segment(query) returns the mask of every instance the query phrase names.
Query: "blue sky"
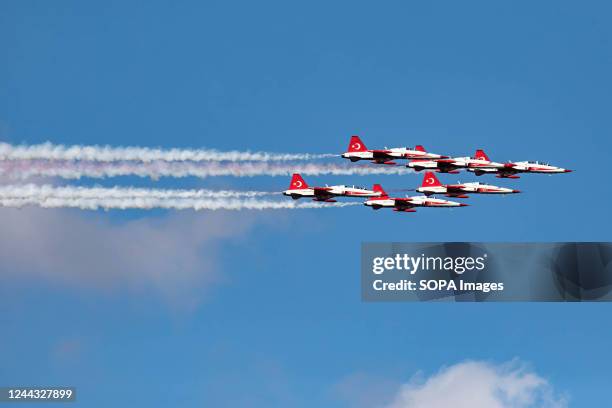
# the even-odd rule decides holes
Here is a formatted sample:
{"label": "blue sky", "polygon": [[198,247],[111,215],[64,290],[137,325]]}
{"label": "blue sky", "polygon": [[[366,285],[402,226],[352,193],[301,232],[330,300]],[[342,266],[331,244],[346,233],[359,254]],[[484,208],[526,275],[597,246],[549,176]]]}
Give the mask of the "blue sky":
{"label": "blue sky", "polygon": [[[470,207],[453,210],[419,210],[415,215],[373,211],[359,206],[341,209],[219,214],[177,214],[170,212],[104,212],[0,210],[6,237],[0,240],[0,325],[0,384],[75,384],[83,406],[108,406],[118,395],[133,406],[353,406],[337,391],[351,376],[362,375],[376,389],[405,382],[417,371],[429,372],[469,359],[502,362],[517,358],[530,364],[559,391],[569,394],[571,406],[595,406],[607,400],[612,335],[607,304],[363,304],[359,297],[359,249],[363,241],[610,241],[608,162],[611,145],[612,31],[605,17],[612,11],[607,2],[384,2],[305,2],[88,2],[7,1],[0,6],[0,140],[13,143],[102,144],[324,153],[344,151],[350,134],[360,134],[369,147],[422,144],[434,152],[463,156],[483,147],[494,161],[541,159],[576,171],[554,176],[527,175],[518,180],[478,179],[518,188],[525,193],[510,197],[472,197]],[[283,190],[289,182],[283,177],[258,177],[250,179],[109,179],[94,183],[170,187],[224,187]],[[383,184],[386,188],[415,188],[422,178],[411,174],[399,177],[309,177],[309,183]],[[474,175],[441,175],[441,181],[472,180]]]}

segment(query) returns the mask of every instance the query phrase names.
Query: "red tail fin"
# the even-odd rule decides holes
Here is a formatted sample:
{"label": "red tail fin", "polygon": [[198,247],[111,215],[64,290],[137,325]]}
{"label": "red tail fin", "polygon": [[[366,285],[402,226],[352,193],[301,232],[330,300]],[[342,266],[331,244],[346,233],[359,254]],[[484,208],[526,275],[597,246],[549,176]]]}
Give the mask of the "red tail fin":
{"label": "red tail fin", "polygon": [[442,185],[438,179],[433,172],[432,172],[427,171],[424,175],[423,181],[421,186],[424,187],[440,186]]}
{"label": "red tail fin", "polygon": [[478,159],[488,161],[490,161],[489,157],[486,154],[482,149],[478,149],[477,151],[476,149],[475,158]]}
{"label": "red tail fin", "polygon": [[356,152],[367,151],[367,149],[365,145],[359,137],[355,135],[356,136],[351,136],[350,143],[349,142],[348,152]]}
{"label": "red tail fin", "polygon": [[416,145],[415,148],[416,151],[425,152],[426,152],[425,148],[421,145]]}
{"label": "red tail fin", "polygon": [[304,189],[309,188],[307,184],[301,176],[301,175],[297,173],[293,173],[291,181],[290,184],[289,189]]}
{"label": "red tail fin", "polygon": [[373,187],[373,191],[378,192],[379,192],[382,194],[378,197],[381,198],[388,198],[388,194],[385,192],[380,184],[374,184]]}

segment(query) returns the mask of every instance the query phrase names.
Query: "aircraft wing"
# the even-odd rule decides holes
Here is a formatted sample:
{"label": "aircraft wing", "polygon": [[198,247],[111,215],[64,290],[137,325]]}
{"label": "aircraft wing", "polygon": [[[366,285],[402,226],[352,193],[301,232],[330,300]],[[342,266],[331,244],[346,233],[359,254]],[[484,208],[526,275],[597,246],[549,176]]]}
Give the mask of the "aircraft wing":
{"label": "aircraft wing", "polygon": [[446,186],[447,192],[447,194],[454,195],[462,195],[464,192],[461,185],[448,185]]}
{"label": "aircraft wing", "polygon": [[381,164],[395,165],[396,163],[391,159],[395,158],[390,154],[390,151],[386,150],[372,150],[372,158],[374,163]]}
{"label": "aircraft wing", "polygon": [[440,169],[451,169],[467,167],[467,166],[462,163],[452,159],[436,159],[435,162],[437,162]]}
{"label": "aircraft wing", "polygon": [[396,198],[394,201],[394,205],[396,209],[401,211],[413,208],[414,206],[411,201],[410,199]]}
{"label": "aircraft wing", "polygon": [[390,158],[388,150],[372,150],[373,158],[376,159],[385,159]]}
{"label": "aircraft wing", "polygon": [[335,195],[331,193],[330,193],[328,189],[329,188],[319,187],[315,187],[314,189],[313,187],[315,198],[318,200],[326,200],[333,197]]}

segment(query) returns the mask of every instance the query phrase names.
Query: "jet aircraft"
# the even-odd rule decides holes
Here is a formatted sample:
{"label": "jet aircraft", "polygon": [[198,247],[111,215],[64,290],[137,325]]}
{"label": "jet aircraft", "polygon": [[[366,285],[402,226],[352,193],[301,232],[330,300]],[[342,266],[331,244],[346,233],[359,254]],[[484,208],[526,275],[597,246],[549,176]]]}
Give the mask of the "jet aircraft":
{"label": "jet aircraft", "polygon": [[443,159],[427,160],[414,160],[405,165],[417,171],[427,170],[445,173],[458,174],[460,169],[494,169],[503,168],[504,164],[491,161],[483,150],[479,149],[476,152],[474,157],[460,157]]}
{"label": "jet aircraft", "polygon": [[516,174],[521,173],[539,173],[543,174],[566,173],[573,172],[571,170],[536,161],[523,161],[519,162],[509,162],[504,164],[503,167],[497,168],[471,168],[467,170],[474,172],[478,176],[485,174],[496,174],[496,177],[501,178],[521,178]]}
{"label": "jet aircraft", "polygon": [[422,145],[417,145],[415,148],[407,147],[387,148],[378,150],[368,150],[362,140],[357,136],[352,136],[348,147],[348,151],[342,154],[341,157],[348,159],[354,162],[361,160],[370,160],[372,163],[381,164],[395,165],[394,159],[440,159],[447,158],[447,156],[426,152]]}
{"label": "jet aircraft", "polygon": [[352,197],[378,197],[382,193],[360,187],[341,185],[318,187],[309,187],[305,180],[297,173],[292,175],[291,183],[288,190],[283,191],[283,195],[292,197],[294,199],[298,199],[304,197],[312,197],[313,201],[335,202],[337,201],[332,199],[339,196]]}
{"label": "jet aircraft", "polygon": [[452,184],[441,184],[436,175],[432,172],[426,172],[424,176],[422,185],[415,190],[429,196],[435,194],[443,194],[448,197],[463,198],[468,198],[467,193],[488,194],[503,194],[520,193],[520,190],[518,190],[475,182]]}
{"label": "jet aircraft", "polygon": [[394,211],[401,212],[415,212],[414,207],[463,207],[468,205],[466,204],[440,199],[423,196],[416,196],[401,198],[391,198],[382,188],[380,184],[375,184],[373,190],[382,194],[378,197],[372,198],[365,201],[364,205],[371,207],[376,210],[383,208],[393,208]]}

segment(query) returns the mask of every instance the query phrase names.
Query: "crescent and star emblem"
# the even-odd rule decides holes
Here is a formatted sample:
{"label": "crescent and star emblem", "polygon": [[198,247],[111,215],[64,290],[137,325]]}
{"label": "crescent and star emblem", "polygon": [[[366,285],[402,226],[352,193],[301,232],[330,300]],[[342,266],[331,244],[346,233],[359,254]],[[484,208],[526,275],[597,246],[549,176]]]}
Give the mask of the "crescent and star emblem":
{"label": "crescent and star emblem", "polygon": [[298,188],[302,187],[303,183],[302,182],[298,180],[298,182],[297,180],[294,184],[294,186]]}
{"label": "crescent and star emblem", "polygon": [[426,183],[430,185],[433,184],[434,184],[433,178],[428,178],[426,181]]}
{"label": "crescent and star emblem", "polygon": [[361,148],[361,144],[359,143],[355,143],[354,145],[353,143],[353,148],[355,149],[359,149]]}

